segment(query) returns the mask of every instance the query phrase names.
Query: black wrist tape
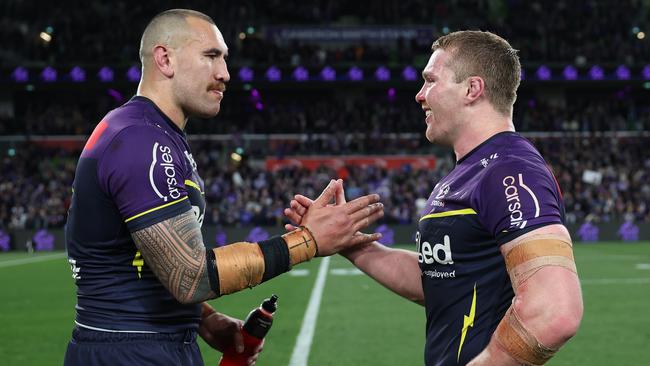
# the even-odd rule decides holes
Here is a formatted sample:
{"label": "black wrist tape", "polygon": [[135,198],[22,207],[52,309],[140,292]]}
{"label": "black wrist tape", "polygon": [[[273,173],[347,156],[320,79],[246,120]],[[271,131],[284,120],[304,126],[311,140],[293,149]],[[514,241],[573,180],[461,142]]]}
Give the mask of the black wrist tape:
{"label": "black wrist tape", "polygon": [[287,245],[282,237],[278,236],[262,241],[258,242],[264,257],[265,270],[263,275],[262,282],[266,281],[290,270],[291,269],[289,253]]}
{"label": "black wrist tape", "polygon": [[220,285],[217,266],[216,265],[216,259],[214,251],[210,248],[206,248],[206,269],[208,273],[210,287],[217,296],[221,296],[220,289]]}

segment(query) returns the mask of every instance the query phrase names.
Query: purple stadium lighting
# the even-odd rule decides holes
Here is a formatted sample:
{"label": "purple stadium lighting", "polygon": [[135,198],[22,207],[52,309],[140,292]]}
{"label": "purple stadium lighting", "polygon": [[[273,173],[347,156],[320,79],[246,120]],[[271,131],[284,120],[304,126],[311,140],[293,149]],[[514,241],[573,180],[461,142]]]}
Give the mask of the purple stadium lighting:
{"label": "purple stadium lighting", "polygon": [[260,94],[258,90],[254,88],[255,89],[252,89],[250,93],[252,98],[257,99],[261,98],[260,97]]}
{"label": "purple stadium lighting", "polygon": [[242,67],[239,71],[238,75],[241,81],[248,82],[252,81],[254,77],[254,72],[251,68],[247,67]]}
{"label": "purple stadium lighting", "polygon": [[566,80],[576,80],[578,76],[578,73],[576,68],[570,65],[569,65],[565,67],[563,71],[563,75]]}
{"label": "purple stadium lighting", "polygon": [[544,65],[543,65],[539,67],[536,73],[538,79],[541,80],[549,80],[551,77],[551,70],[547,67]]}
{"label": "purple stadium lighting", "polygon": [[403,78],[406,80],[412,81],[417,80],[417,71],[412,66],[408,66],[403,69],[402,74]]}
{"label": "purple stadium lighting", "polygon": [[320,74],[323,80],[329,81],[333,81],[336,80],[336,72],[332,67],[328,66],[327,66],[322,69],[322,70]]}
{"label": "purple stadium lighting", "polygon": [[301,66],[299,66],[294,70],[293,75],[294,79],[298,81],[305,81],[309,79],[309,74],[308,70]]}
{"label": "purple stadium lighting", "polygon": [[18,67],[13,71],[12,76],[12,78],[17,82],[24,82],[28,81],[29,75],[28,71],[26,68],[22,67]]}
{"label": "purple stadium lighting", "polygon": [[395,88],[392,87],[388,89],[387,92],[388,99],[392,101],[393,100],[394,100],[396,96],[396,92]]}
{"label": "purple stadium lighting", "polygon": [[386,81],[390,79],[390,70],[383,66],[381,66],[376,69],[375,74],[376,79],[380,80],[381,81]]}
{"label": "purple stadium lighting", "polygon": [[646,65],[642,70],[642,75],[645,80],[650,80],[650,65]]}
{"label": "purple stadium lighting", "polygon": [[139,68],[135,66],[131,66],[127,71],[126,75],[128,80],[132,82],[137,82],[139,81],[141,77],[141,73],[140,68]]}
{"label": "purple stadium lighting", "polygon": [[41,77],[44,81],[48,82],[52,82],[56,81],[57,77],[57,72],[54,68],[47,66],[41,73]]}
{"label": "purple stadium lighting", "polygon": [[70,76],[73,81],[78,82],[82,82],[86,80],[86,74],[84,70],[80,67],[79,66],[75,66],[70,72]]}
{"label": "purple stadium lighting", "polygon": [[629,80],[630,78],[630,71],[626,66],[622,65],[618,66],[615,72],[618,79],[623,80]]}
{"label": "purple stadium lighting", "polygon": [[106,66],[103,66],[99,71],[97,75],[102,82],[109,82],[113,81],[114,75],[114,73],[112,69]]}
{"label": "purple stadium lighting", "polygon": [[265,75],[266,75],[266,78],[270,81],[279,81],[281,78],[281,72],[277,67],[273,66],[271,66],[267,71]]}
{"label": "purple stadium lighting", "polygon": [[354,66],[350,68],[348,72],[348,76],[350,79],[351,80],[355,81],[359,81],[363,79],[363,70],[355,66]]}
{"label": "purple stadium lighting", "polygon": [[261,102],[257,102],[256,104],[255,102],[255,108],[260,111],[262,111],[264,108],[263,104]]}
{"label": "purple stadium lighting", "polygon": [[589,70],[589,74],[592,80],[602,80],[604,77],[604,72],[602,68],[597,65],[595,65]]}
{"label": "purple stadium lighting", "polygon": [[323,80],[328,81],[332,81],[336,80],[336,72],[332,67],[328,66],[327,66],[322,69],[322,70],[320,74]]}
{"label": "purple stadium lighting", "polygon": [[122,94],[118,91],[114,89],[110,88],[108,89],[107,90],[107,94],[113,98],[117,103],[122,103],[124,100],[124,98]]}
{"label": "purple stadium lighting", "polygon": [[41,77],[44,81],[51,82],[56,81],[58,74],[57,70],[52,67],[48,66],[49,67],[44,68],[41,73]]}

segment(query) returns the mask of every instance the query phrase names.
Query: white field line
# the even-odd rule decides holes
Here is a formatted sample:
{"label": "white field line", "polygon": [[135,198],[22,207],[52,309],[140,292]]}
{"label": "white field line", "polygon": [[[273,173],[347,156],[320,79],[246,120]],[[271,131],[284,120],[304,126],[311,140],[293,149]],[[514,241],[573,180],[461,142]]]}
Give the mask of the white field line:
{"label": "white field line", "polygon": [[307,309],[304,316],[300,331],[293,350],[289,364],[291,366],[306,366],[308,360],[315,329],[317,317],[318,315],[328,269],[330,261],[330,257],[326,257],[322,259],[316,281],[310,297]]}
{"label": "white field line", "polygon": [[628,284],[633,285],[631,284],[637,285],[650,284],[650,277],[645,277],[643,278],[605,278],[583,279],[581,280],[581,284],[586,285],[609,285]]}
{"label": "white field line", "polygon": [[32,257],[17,259],[0,262],[0,268],[9,267],[39,262],[55,259],[63,258],[67,256],[67,253],[58,253],[54,254],[42,255]]}

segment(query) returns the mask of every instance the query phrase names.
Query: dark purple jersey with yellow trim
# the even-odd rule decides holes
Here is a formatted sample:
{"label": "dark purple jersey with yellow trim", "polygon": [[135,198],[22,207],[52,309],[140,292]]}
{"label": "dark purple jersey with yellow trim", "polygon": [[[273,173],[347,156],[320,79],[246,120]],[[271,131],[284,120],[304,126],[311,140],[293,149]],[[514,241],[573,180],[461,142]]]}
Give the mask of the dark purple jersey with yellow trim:
{"label": "dark purple jersey with yellow trim", "polygon": [[100,330],[150,332],[175,332],[199,326],[200,305],[184,305],[176,301],[148,267],[131,238],[131,233],[188,211],[192,210],[201,224],[205,208],[203,181],[199,176],[184,133],[147,98],[136,96],[122,106],[108,113],[97,126],[86,144],[78,162],[73,187],[73,195],[66,228],[66,245],[77,288],[76,322],[81,326]]}
{"label": "dark purple jersey with yellow trim", "polygon": [[564,206],[559,188],[545,161],[528,140],[513,132],[503,132],[494,136],[477,147],[456,163],[456,167],[435,186],[419,222],[416,241],[427,315],[425,358],[426,365],[451,365],[466,364],[485,348],[513,298],[513,291],[500,250],[500,246],[531,230],[550,224],[562,224],[564,220]]}

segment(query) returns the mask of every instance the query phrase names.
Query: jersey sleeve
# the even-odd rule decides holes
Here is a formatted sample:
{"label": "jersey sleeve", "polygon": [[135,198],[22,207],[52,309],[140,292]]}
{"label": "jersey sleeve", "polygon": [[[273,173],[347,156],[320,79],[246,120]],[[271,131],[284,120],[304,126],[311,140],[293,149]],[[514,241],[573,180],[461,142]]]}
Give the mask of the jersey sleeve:
{"label": "jersey sleeve", "polygon": [[506,243],[527,232],[539,227],[551,224],[563,224],[563,208],[562,199],[555,180],[546,165],[542,163],[538,164],[521,159],[508,159],[489,167],[472,199],[473,205],[476,209],[481,222],[494,236],[499,245]]}
{"label": "jersey sleeve", "polygon": [[187,168],[182,151],[164,131],[152,126],[134,126],[124,130],[113,139],[105,151],[99,166],[98,178],[103,189],[114,202],[129,230],[133,232],[178,215],[191,209],[184,180]]}

